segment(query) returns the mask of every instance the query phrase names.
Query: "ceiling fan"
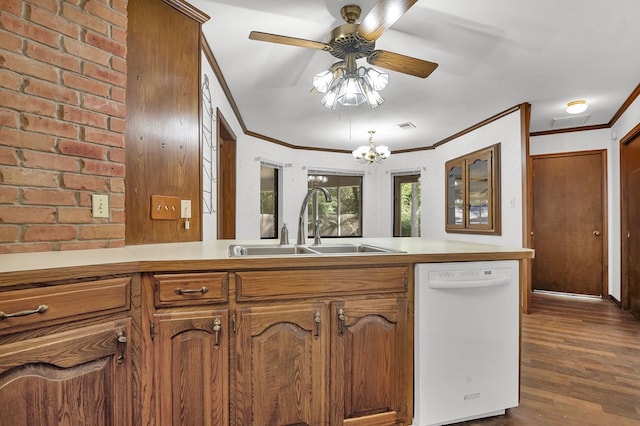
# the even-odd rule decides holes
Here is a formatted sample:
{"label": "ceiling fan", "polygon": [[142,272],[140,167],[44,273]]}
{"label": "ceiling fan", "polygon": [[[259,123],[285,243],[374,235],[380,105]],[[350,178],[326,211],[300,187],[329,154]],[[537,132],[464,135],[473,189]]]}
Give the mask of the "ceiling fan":
{"label": "ceiling fan", "polygon": [[[364,58],[371,65],[422,78],[426,78],[437,68],[438,64],[408,56],[388,51],[375,49],[375,43],[377,39],[415,4],[418,0],[378,0],[372,9],[359,23],[361,8],[355,4],[342,6],[341,14],[346,23],[338,26],[332,30],[330,41],[322,42],[268,33],[253,31],[249,34],[249,39],[295,46],[326,51],[335,57],[344,61],[333,65],[330,71],[335,73],[336,65],[343,68],[346,75],[355,75],[357,71],[356,59]],[[326,106],[331,109],[335,108],[335,103]]]}

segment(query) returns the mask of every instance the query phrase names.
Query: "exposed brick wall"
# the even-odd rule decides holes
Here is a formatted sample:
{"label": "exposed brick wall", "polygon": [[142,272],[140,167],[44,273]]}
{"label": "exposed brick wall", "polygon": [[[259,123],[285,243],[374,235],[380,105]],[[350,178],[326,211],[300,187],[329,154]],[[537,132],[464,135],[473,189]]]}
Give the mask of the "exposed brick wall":
{"label": "exposed brick wall", "polygon": [[[125,121],[127,0],[0,0],[0,253],[117,247],[124,246],[124,203],[125,148],[124,127]],[[110,218],[91,218],[91,197],[93,193],[109,194]]]}

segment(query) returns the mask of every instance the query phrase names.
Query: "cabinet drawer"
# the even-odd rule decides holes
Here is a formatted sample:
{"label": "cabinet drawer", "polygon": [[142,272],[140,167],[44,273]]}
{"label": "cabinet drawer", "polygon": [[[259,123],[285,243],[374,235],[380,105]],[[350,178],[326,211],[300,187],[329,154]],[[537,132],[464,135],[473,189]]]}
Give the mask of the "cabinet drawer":
{"label": "cabinet drawer", "polygon": [[219,303],[223,303],[228,301],[228,274],[225,272],[217,272],[213,273],[168,274],[153,274],[153,280],[156,306],[169,306],[192,305]]}
{"label": "cabinet drawer", "polygon": [[404,265],[395,267],[377,267],[338,269],[288,270],[236,272],[236,285],[237,301],[272,300],[343,295],[352,295],[374,293],[401,293],[407,291],[408,269]]}
{"label": "cabinet drawer", "polygon": [[123,311],[130,309],[130,277],[121,277],[81,283],[67,284],[53,286],[10,291],[0,293],[0,332],[21,330],[70,320]]}

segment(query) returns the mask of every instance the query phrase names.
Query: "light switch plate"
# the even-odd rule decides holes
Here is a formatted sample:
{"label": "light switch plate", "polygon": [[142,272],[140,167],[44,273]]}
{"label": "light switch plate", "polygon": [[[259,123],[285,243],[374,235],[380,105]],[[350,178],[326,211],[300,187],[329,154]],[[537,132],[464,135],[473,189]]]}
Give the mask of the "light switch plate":
{"label": "light switch plate", "polygon": [[155,195],[151,195],[151,218],[157,220],[178,220],[180,217],[180,198],[171,196]]}
{"label": "light switch plate", "polygon": [[109,204],[108,195],[104,194],[92,194],[92,217],[97,218],[109,218]]}
{"label": "light switch plate", "polygon": [[187,219],[191,218],[191,200],[181,200],[181,208],[180,210],[181,214],[181,218]]}

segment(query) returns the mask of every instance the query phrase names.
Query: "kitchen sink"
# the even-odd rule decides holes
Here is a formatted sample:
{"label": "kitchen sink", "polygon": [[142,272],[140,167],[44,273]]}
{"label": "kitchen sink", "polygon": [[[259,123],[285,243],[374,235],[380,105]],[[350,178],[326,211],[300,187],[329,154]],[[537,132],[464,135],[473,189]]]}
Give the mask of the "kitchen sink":
{"label": "kitchen sink", "polygon": [[394,253],[399,253],[403,251],[364,244],[339,244],[305,245],[229,245],[229,256],[233,257],[246,256],[266,256],[293,255],[354,254]]}

